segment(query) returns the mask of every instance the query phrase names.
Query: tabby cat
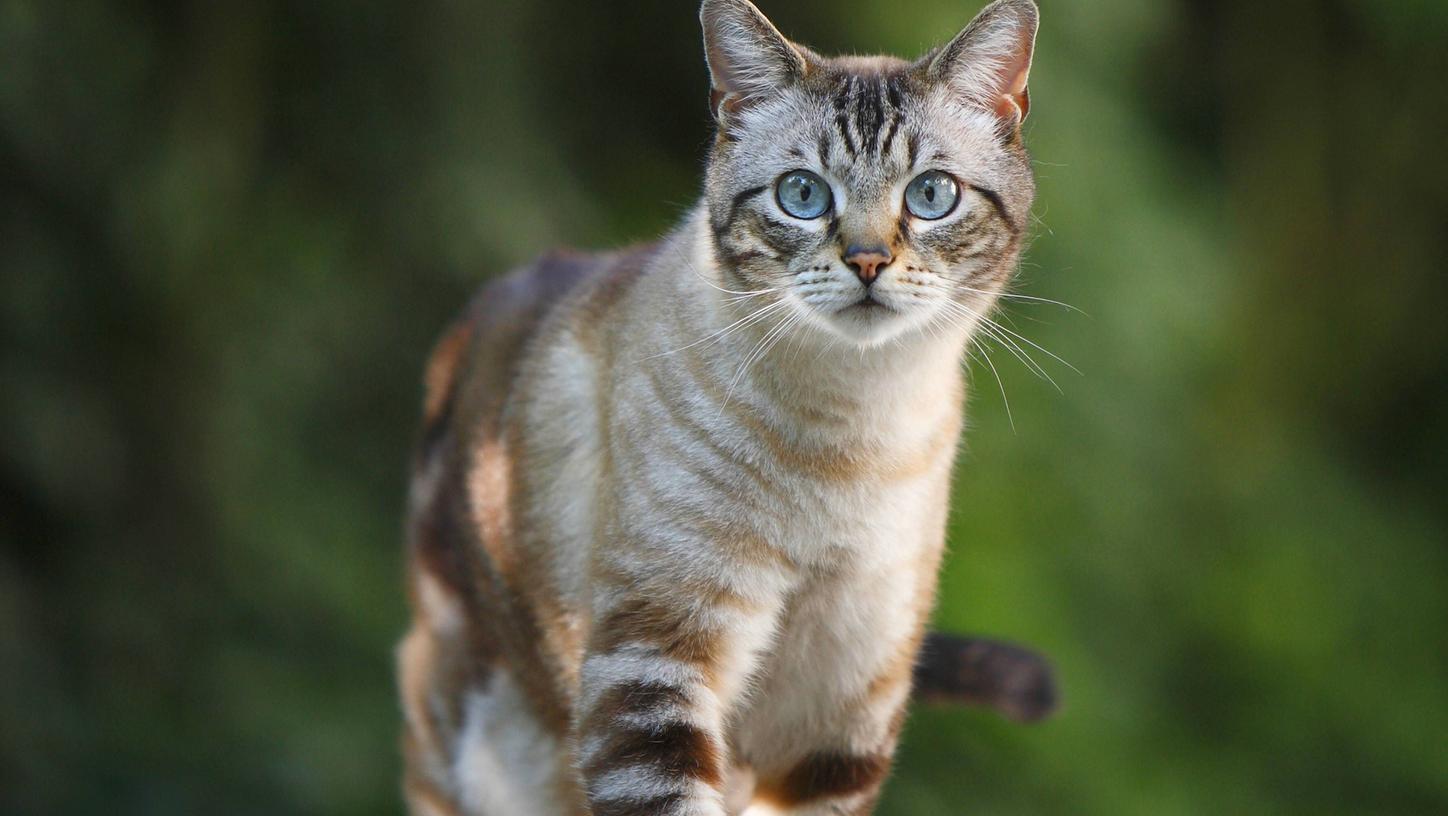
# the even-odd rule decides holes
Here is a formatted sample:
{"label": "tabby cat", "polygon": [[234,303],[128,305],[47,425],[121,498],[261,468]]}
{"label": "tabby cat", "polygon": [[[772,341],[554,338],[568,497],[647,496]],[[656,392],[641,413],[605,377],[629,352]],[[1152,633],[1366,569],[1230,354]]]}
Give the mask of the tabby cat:
{"label": "tabby cat", "polygon": [[409,578],[414,624],[399,649],[408,807],[416,814],[659,816],[870,813],[896,748],[943,549],[951,470],[962,425],[962,357],[980,322],[1014,274],[1035,189],[1021,133],[1038,11],[1030,0],[995,1],[949,43],[913,63],[890,57],[824,57],[784,38],[748,0],[703,0],[701,17],[716,128],[701,201],[662,242],[604,255],[554,254],[486,287],[440,342],[427,367],[423,430],[410,493]]}

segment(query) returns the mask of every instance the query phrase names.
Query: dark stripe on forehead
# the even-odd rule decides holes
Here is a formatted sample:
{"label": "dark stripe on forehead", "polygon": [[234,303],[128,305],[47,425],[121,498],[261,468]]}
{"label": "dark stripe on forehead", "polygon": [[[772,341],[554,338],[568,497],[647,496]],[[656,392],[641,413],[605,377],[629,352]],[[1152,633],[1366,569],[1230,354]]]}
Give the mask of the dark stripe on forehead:
{"label": "dark stripe on forehead", "polygon": [[891,106],[898,114],[903,106],[901,89],[902,77],[897,74],[893,74],[886,78],[887,88],[887,94]]}
{"label": "dark stripe on forehead", "polygon": [[853,90],[854,76],[847,74],[841,74],[838,79],[833,100],[834,110],[838,113],[843,113],[849,108],[850,98]]}
{"label": "dark stripe on forehead", "polygon": [[854,93],[854,74],[840,74],[840,81],[835,82],[834,95],[834,113],[842,113],[850,109],[850,98]]}
{"label": "dark stripe on forehead", "polygon": [[849,118],[846,113],[850,108],[852,99],[855,94],[855,87],[858,80],[854,75],[847,75],[842,76],[833,101],[836,113],[835,124],[849,156],[855,158],[857,151],[856,146],[849,127]]}
{"label": "dark stripe on forehead", "polygon": [[895,115],[892,119],[889,128],[881,145],[880,152],[882,156],[890,153],[893,142],[895,138],[902,119],[901,114],[897,111]]}
{"label": "dark stripe on forehead", "polygon": [[919,135],[916,133],[911,133],[907,142],[907,162],[910,168],[914,168],[917,161],[919,149]]}
{"label": "dark stripe on forehead", "polygon": [[835,122],[848,155],[853,158],[857,155],[856,146],[849,132],[849,128],[848,121],[844,113],[837,114]]}
{"label": "dark stripe on forehead", "polygon": [[882,99],[878,80],[868,82],[862,78],[857,80],[858,90],[855,100],[855,127],[867,156],[874,154],[878,146],[879,130],[883,120]]}
{"label": "dark stripe on forehead", "polygon": [[893,74],[886,78],[886,92],[892,113],[889,128],[881,144],[880,153],[887,156],[890,152],[893,142],[904,118],[903,104],[901,88],[902,78],[898,75]]}
{"label": "dark stripe on forehead", "polygon": [[882,132],[887,118],[886,111],[885,91],[883,79],[876,82],[876,90],[874,98],[874,113],[872,125],[872,141],[877,154],[882,144]]}

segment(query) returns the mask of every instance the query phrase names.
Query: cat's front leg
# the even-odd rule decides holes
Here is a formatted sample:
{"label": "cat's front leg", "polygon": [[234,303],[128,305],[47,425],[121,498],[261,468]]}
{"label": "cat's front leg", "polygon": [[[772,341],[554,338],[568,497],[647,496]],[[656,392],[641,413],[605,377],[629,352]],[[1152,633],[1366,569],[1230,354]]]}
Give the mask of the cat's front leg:
{"label": "cat's front leg", "polygon": [[741,715],[741,732],[736,742],[743,762],[751,766],[759,779],[749,816],[863,816],[872,813],[891,765],[910,692],[912,670],[930,601],[938,549],[932,547],[919,556],[909,555],[891,563],[871,560],[840,564],[831,576],[814,580],[795,597],[759,692],[750,696],[749,709]]}
{"label": "cat's front leg", "polygon": [[[861,710],[853,738],[838,734],[824,739],[790,763],[787,769],[766,775],[757,789],[753,805],[744,811],[743,816],[866,816],[872,814],[889,771],[898,742],[898,729],[904,715],[904,702],[875,700],[872,710],[870,701],[861,701],[866,710]],[[862,732],[874,732],[864,740]]]}
{"label": "cat's front leg", "polygon": [[729,761],[723,730],[726,716],[773,624],[774,607],[733,593],[723,586],[668,582],[652,583],[623,592],[597,612],[582,671],[576,726],[576,760],[594,816],[724,816],[723,789]]}

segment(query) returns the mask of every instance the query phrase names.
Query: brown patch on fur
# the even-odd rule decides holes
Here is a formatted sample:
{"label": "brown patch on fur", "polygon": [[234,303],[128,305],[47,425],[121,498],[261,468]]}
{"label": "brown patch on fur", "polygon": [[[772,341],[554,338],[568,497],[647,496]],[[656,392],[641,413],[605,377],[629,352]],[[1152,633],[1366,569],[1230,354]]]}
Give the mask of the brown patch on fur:
{"label": "brown patch on fur", "polygon": [[[453,325],[437,343],[427,362],[424,375],[424,401],[422,423],[424,440],[432,439],[439,433],[453,406],[453,393],[457,383],[458,375],[473,334],[472,322],[462,321]],[[430,447],[424,442],[423,449]]]}
{"label": "brown patch on fur", "polygon": [[710,736],[697,726],[684,722],[667,722],[648,727],[624,726],[615,722],[605,729],[593,733],[607,734],[605,743],[583,769],[587,775],[596,776],[612,769],[641,765],[650,765],[666,777],[687,777],[717,788],[723,781],[722,757],[719,748]]}
{"label": "brown patch on fur", "polygon": [[711,538],[720,548],[729,553],[742,564],[763,567],[773,567],[792,574],[799,570],[799,565],[788,556],[783,550],[767,541],[763,536],[753,530],[741,529],[738,524],[719,526],[711,532]]}
{"label": "brown patch on fur", "polygon": [[726,409],[740,420],[767,449],[772,457],[785,469],[824,481],[836,483],[852,482],[866,478],[876,459],[833,446],[817,446],[810,449],[784,437],[778,430],[748,409],[731,404]]}
{"label": "brown patch on fur", "polygon": [[906,480],[922,475],[937,463],[944,450],[953,456],[954,448],[949,443],[958,435],[958,423],[943,424],[941,431],[911,458],[902,460],[875,453],[859,451],[831,445],[818,445],[811,447],[786,438],[773,426],[746,409],[737,410],[731,405],[727,410],[736,415],[765,446],[773,458],[784,468],[825,482],[842,483],[866,481],[874,483]]}
{"label": "brown patch on fur", "polygon": [[594,632],[590,651],[599,654],[608,654],[627,644],[639,642],[655,646],[663,656],[698,666],[707,673],[718,651],[721,633],[698,625],[689,615],[689,608],[670,600],[651,597],[635,596],[622,601],[603,617]]}
{"label": "brown patch on fur", "polygon": [[[702,576],[671,576],[667,578],[654,574],[642,576],[625,569],[619,561],[605,557],[596,560],[592,568],[592,579],[601,585],[639,588],[634,592],[652,597],[668,597],[687,600],[691,605],[746,612],[756,612],[758,608],[756,601],[740,593],[725,583]],[[744,554],[739,558],[746,563],[763,561],[767,558],[779,558],[778,551],[768,547],[774,555],[756,553],[754,558]],[[721,540],[726,547],[731,542],[759,541],[756,537],[739,536]],[[742,553],[754,553],[753,544],[745,543]],[[601,632],[603,625],[611,625],[609,617],[594,630]]]}
{"label": "brown patch on fur", "polygon": [[679,581],[676,585],[681,597],[696,599],[703,604],[711,607],[746,612],[754,612],[758,608],[755,601],[741,594],[725,584],[705,578],[693,577]]}
{"label": "brown patch on fur", "polygon": [[428,779],[409,773],[404,778],[404,796],[410,813],[416,816],[464,816],[462,809],[443,791]]}
{"label": "brown patch on fur", "polygon": [[457,481],[445,472],[433,482],[440,486],[433,495],[422,497],[409,522],[408,534],[410,558],[408,586],[413,625],[397,651],[400,690],[410,726],[422,746],[444,756],[460,725],[463,693],[466,688],[485,686],[493,665],[500,659],[501,645],[489,629],[478,624],[481,609],[477,592],[471,581],[468,532],[458,517],[457,499],[459,492]]}
{"label": "brown patch on fur", "polygon": [[[699,780],[712,787],[718,787],[723,779],[722,753],[711,737],[697,726],[670,718],[671,709],[688,709],[690,701],[684,689],[661,683],[637,682],[617,686],[604,693],[582,724],[582,733],[604,735],[606,741],[590,759],[583,770],[588,776],[595,776],[616,768],[647,764],[657,769],[661,775],[686,777]],[[629,725],[620,721],[625,716],[645,719],[645,723]]]}
{"label": "brown patch on fur", "polygon": [[415,733],[408,732],[402,735],[401,745],[405,766],[403,777],[403,796],[410,814],[417,816],[463,816],[462,807],[457,803],[446,782],[451,772],[451,753],[439,753],[436,747],[422,744]]}
{"label": "brown patch on fur", "polygon": [[507,427],[505,486],[498,488],[501,494],[485,498],[500,505],[490,509],[496,518],[490,520],[497,531],[497,538],[487,543],[494,573],[495,619],[504,629],[520,675],[520,684],[532,705],[555,735],[566,734],[572,715],[567,689],[571,687],[573,642],[557,587],[543,564],[524,556],[524,539],[515,525],[524,519],[526,496],[524,473],[531,471],[525,462],[528,454],[517,425]]}
{"label": "brown patch on fur", "polygon": [[[716,786],[722,778],[722,760],[719,751],[707,735],[696,727],[672,718],[673,710],[690,708],[690,700],[685,690],[671,685],[647,682],[634,682],[613,687],[602,695],[580,725],[580,733],[605,736],[606,741],[592,756],[582,770],[591,777],[616,768],[647,763],[666,774],[682,774]],[[620,722],[626,716],[646,721],[632,726]]]}
{"label": "brown patch on fur", "polygon": [[427,466],[441,469],[435,479],[437,489],[431,497],[422,497],[420,507],[414,508],[408,526],[410,551],[416,569],[424,570],[459,597],[470,613],[475,611],[475,589],[471,581],[472,568],[470,562],[471,533],[462,504],[462,484],[456,469],[441,462]]}
{"label": "brown patch on fur", "polygon": [[799,565],[785,552],[779,547],[772,544],[759,535],[746,535],[742,534],[728,538],[726,548],[733,553],[744,562],[759,565],[771,565],[792,574],[798,571]]}
{"label": "brown patch on fur", "polygon": [[811,756],[800,763],[781,779],[764,782],[756,789],[756,798],[783,807],[794,807],[821,799],[841,797],[873,791],[882,783],[890,768],[890,758],[883,755],[849,755],[822,751]]}
{"label": "brown patch on fur", "polygon": [[439,756],[445,756],[461,727],[463,693],[467,688],[486,682],[489,666],[476,658],[466,639],[467,631],[444,631],[420,614],[397,650],[397,663],[400,692],[409,730],[421,746]]}
{"label": "brown patch on fur", "polygon": [[661,716],[670,708],[686,708],[691,704],[686,691],[680,687],[661,683],[641,681],[614,686],[603,693],[584,722],[584,732],[606,727],[620,716],[626,714],[635,714]]}

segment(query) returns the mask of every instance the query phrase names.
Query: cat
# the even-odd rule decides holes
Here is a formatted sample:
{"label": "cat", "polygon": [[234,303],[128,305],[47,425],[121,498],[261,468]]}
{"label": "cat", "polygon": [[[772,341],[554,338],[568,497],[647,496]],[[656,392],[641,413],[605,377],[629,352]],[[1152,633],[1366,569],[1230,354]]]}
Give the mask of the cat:
{"label": "cat", "polygon": [[[871,813],[892,762],[935,589],[965,395],[961,359],[980,322],[1010,281],[1021,253],[1035,188],[1021,134],[1038,14],[1031,0],[997,0],[947,44],[912,62],[890,57],[824,57],[786,39],[748,0],[704,0],[700,12],[715,128],[700,201],[669,236],[654,244],[598,255],[555,253],[485,287],[439,342],[426,368],[423,424],[409,498],[409,589],[414,621],[398,650],[408,805],[413,814],[692,816]],[[975,695],[1025,719],[1051,704],[1048,674],[1030,653],[939,637],[946,659],[917,673],[925,693]]]}

